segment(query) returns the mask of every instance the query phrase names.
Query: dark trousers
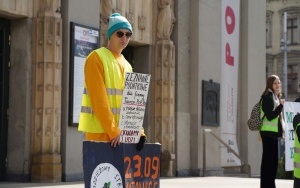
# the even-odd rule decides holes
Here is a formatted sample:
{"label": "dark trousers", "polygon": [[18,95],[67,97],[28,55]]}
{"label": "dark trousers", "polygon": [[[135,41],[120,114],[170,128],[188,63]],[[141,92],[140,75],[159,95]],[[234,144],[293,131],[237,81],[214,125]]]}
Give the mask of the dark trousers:
{"label": "dark trousers", "polygon": [[294,178],[294,183],[293,188],[300,188],[300,179],[295,177]]}
{"label": "dark trousers", "polygon": [[260,188],[276,188],[275,181],[277,171],[278,161],[278,139],[274,138],[268,137],[263,136],[262,139],[263,151],[261,165],[261,167]]}

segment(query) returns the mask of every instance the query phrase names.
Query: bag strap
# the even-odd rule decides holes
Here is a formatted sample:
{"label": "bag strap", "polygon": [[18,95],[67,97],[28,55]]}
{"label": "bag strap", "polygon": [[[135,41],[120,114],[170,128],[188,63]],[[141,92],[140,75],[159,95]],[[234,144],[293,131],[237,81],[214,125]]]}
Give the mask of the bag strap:
{"label": "bag strap", "polygon": [[[261,106],[262,104],[262,96],[259,102],[260,104]],[[265,112],[262,118],[262,120],[263,120],[265,116]]]}

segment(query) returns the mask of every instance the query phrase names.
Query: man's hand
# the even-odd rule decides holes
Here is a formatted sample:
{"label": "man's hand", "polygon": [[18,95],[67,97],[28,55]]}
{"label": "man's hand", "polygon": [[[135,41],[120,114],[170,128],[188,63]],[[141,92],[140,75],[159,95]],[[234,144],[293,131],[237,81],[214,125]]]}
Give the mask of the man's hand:
{"label": "man's hand", "polygon": [[111,146],[114,147],[118,147],[116,146],[120,145],[120,135],[115,138],[111,140]]}

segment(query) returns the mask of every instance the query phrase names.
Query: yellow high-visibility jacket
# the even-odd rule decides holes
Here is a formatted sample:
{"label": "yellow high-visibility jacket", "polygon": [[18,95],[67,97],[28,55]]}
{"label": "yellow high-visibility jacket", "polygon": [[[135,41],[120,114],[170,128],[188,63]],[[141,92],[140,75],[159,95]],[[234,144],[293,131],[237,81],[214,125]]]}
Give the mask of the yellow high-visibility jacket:
{"label": "yellow high-visibility jacket", "polygon": [[125,72],[132,72],[132,67],[123,56],[112,52],[103,47],[94,51],[87,57],[85,65],[85,86],[82,101],[82,107],[80,117],[78,130],[86,133],[86,140],[105,141],[109,141],[116,137],[120,134],[120,129],[118,128],[118,124],[122,99],[122,93],[124,85],[125,76]]}

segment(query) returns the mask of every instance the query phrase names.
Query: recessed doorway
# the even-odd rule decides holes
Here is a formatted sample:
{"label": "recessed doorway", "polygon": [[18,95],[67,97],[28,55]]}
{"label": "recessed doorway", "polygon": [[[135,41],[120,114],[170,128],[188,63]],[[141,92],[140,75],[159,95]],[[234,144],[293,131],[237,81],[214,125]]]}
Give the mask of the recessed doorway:
{"label": "recessed doorway", "polygon": [[6,172],[7,150],[7,145],[8,123],[8,108],[9,102],[8,104],[9,98],[9,53],[10,55],[9,48],[9,39],[10,35],[9,30],[9,21],[4,19],[0,19],[0,152],[0,181],[4,181],[6,178]]}

